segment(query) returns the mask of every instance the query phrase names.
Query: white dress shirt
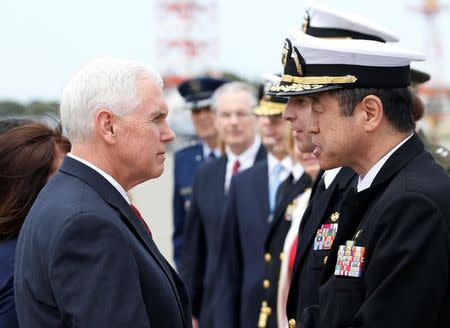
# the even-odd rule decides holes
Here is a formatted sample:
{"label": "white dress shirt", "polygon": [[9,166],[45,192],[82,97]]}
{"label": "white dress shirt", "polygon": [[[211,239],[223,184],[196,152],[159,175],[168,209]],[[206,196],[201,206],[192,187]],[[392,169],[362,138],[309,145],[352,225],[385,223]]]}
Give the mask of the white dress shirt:
{"label": "white dress shirt", "polygon": [[261,140],[259,136],[256,136],[254,141],[252,145],[239,155],[235,155],[227,145],[225,151],[227,156],[227,160],[225,180],[225,185],[224,187],[225,191],[228,191],[232,176],[232,171],[233,165],[236,160],[239,160],[240,163],[239,172],[251,167],[254,164],[256,156],[261,145]]}
{"label": "white dress shirt", "polygon": [[412,133],[411,135],[407,137],[403,140],[396,146],[384,156],[374,165],[372,167],[367,173],[364,177],[359,176],[358,180],[357,191],[360,192],[366,189],[370,188],[370,187],[374,180],[377,175],[383,166],[393,153],[399,148],[408,140],[414,135]]}
{"label": "white dress shirt", "polygon": [[337,168],[326,170],[325,171],[322,177],[324,180],[325,189],[328,189],[329,187],[332,183],[341,169],[343,168],[341,167],[337,167]]}
{"label": "white dress shirt", "polygon": [[94,170],[104,177],[105,179],[115,187],[127,202],[129,204],[131,204],[126,192],[122,186],[112,177],[108,174],[93,164],[69,152],[67,155],[68,156],[86,165]]}
{"label": "white dress shirt", "polygon": [[281,161],[274,157],[274,155],[270,153],[269,152],[267,156],[268,160],[268,172],[269,182],[270,180],[270,175],[274,168],[277,164],[281,164],[282,168],[283,168],[279,174],[278,177],[279,181],[283,182],[290,174],[292,172],[293,166],[292,160],[290,156],[285,156]]}
{"label": "white dress shirt", "polygon": [[208,160],[211,152],[213,152],[215,156],[215,158],[219,158],[221,155],[221,153],[220,149],[216,148],[215,149],[211,149],[207,143],[202,141],[201,143],[202,145],[203,154],[203,158],[206,160]]}

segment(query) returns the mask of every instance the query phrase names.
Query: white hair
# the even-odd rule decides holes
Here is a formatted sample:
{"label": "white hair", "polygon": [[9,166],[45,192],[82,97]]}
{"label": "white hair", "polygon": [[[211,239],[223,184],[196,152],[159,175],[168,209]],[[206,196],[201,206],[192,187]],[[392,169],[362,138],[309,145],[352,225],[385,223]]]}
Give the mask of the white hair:
{"label": "white hair", "polygon": [[215,90],[212,97],[212,102],[211,109],[217,112],[218,99],[224,94],[229,92],[234,93],[241,91],[248,92],[250,99],[250,107],[252,108],[256,107],[258,103],[257,90],[251,85],[247,83],[238,81],[229,82],[224,84]]}
{"label": "white hair", "polygon": [[138,79],[148,79],[155,82],[159,85],[163,86],[162,78],[157,72],[141,63],[128,60],[109,58],[103,58],[92,61],[88,64],[75,75],[64,89],[61,101],[60,110],[61,122],[66,135],[72,143],[83,142],[92,134],[95,116],[100,109],[107,109],[117,116],[122,116],[131,113],[140,105],[141,101],[136,84]]}

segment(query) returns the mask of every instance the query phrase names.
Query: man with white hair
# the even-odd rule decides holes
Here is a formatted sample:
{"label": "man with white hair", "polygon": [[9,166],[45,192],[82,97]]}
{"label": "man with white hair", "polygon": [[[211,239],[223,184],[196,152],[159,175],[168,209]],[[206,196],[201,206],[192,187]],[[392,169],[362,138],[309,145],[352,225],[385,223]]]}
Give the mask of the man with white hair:
{"label": "man with white hair", "polygon": [[150,230],[136,209],[131,205],[126,192],[138,184],[161,175],[164,169],[166,144],[176,138],[166,121],[168,108],[162,93],[162,78],[151,69],[139,63],[115,59],[100,59],[89,64],[75,75],[64,90],[61,103],[62,124],[72,144],[72,150],[65,159],[59,171],[43,189],[29,213],[21,231],[17,247],[15,269],[15,295],[20,326],[28,327],[191,327],[191,318],[188,299],[181,281],[154,244]]}
{"label": "man with white hair", "polygon": [[216,124],[219,135],[226,145],[224,155],[217,159],[207,163],[197,170],[194,180],[192,196],[192,201],[185,225],[183,263],[181,273],[192,301],[192,307],[193,317],[199,320],[199,328],[205,328],[213,327],[216,320],[222,319],[215,317],[214,291],[218,288],[217,273],[219,250],[221,232],[220,225],[226,196],[233,175],[252,166],[255,162],[266,158],[266,153],[257,132],[257,122],[252,110],[257,104],[256,92],[252,86],[242,82],[228,82],[214,91],[212,106],[217,115]]}

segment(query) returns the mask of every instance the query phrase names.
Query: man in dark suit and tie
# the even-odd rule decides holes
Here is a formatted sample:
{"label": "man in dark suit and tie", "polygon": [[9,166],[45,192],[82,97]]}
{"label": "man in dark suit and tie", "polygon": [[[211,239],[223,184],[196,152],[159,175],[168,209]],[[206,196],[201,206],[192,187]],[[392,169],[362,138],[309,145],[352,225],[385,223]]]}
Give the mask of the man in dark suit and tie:
{"label": "man in dark suit and tie", "polygon": [[226,195],[232,176],[236,173],[250,167],[256,162],[265,158],[266,153],[257,134],[256,120],[252,112],[257,103],[256,92],[250,85],[240,82],[231,82],[221,86],[214,92],[212,105],[217,115],[216,121],[219,135],[225,144],[225,154],[218,159],[207,163],[198,169],[194,181],[191,208],[186,220],[184,237],[185,243],[182,268],[181,273],[192,301],[193,316],[198,319],[201,328],[212,328],[214,321],[221,318],[214,318],[215,312],[215,306],[213,302],[213,293],[217,287],[216,270],[218,262],[220,227],[220,223]]}
{"label": "man in dark suit and tie", "polygon": [[72,149],[64,161],[59,171],[42,190],[27,217],[20,233],[17,247],[15,269],[15,294],[19,324],[24,327],[171,327],[191,327],[190,305],[181,280],[159,252],[153,241],[149,228],[136,209],[131,205],[126,193],[129,189],[147,180],[161,176],[164,169],[166,145],[176,137],[166,123],[168,108],[162,93],[162,79],[157,73],[142,64],[131,61],[107,58],[93,61],[76,74],[64,90],[61,103],[61,118],[63,127],[72,144]]}
{"label": "man in dark suit and tie", "polygon": [[[283,191],[278,190],[283,181],[290,176],[293,167],[293,163],[288,150],[288,142],[291,132],[289,124],[281,115],[286,105],[286,99],[269,96],[265,96],[254,110],[258,120],[262,141],[268,152],[266,159],[233,177],[228,194],[222,225],[221,247],[216,278],[219,282],[215,296],[217,317],[221,319],[215,323],[215,327],[256,327],[264,292],[273,282],[264,279],[264,243],[274,218],[279,219],[280,205],[285,208],[286,204],[280,204],[280,200],[294,187],[292,183],[287,184]],[[310,178],[303,174],[303,167],[298,175],[300,182],[299,189],[303,190],[307,188],[311,182]]]}
{"label": "man in dark suit and tie", "polygon": [[200,77],[187,80],[178,86],[178,90],[180,94],[185,100],[187,108],[192,111],[192,121],[199,141],[194,143],[175,152],[174,157],[174,175],[173,206],[173,225],[174,229],[173,238],[173,251],[175,263],[178,270],[180,270],[182,263],[184,223],[192,200],[192,185],[196,169],[204,162],[210,160],[220,157],[221,153],[219,142],[218,132],[215,125],[215,113],[211,108],[211,98],[214,91],[227,81],[208,77]]}

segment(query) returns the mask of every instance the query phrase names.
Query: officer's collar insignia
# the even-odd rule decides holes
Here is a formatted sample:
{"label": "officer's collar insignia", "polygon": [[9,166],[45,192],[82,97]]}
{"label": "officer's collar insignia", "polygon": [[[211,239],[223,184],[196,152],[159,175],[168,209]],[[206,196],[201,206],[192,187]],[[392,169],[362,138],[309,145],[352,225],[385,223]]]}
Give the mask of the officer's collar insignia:
{"label": "officer's collar insignia", "polygon": [[338,221],[340,214],[339,212],[336,212],[330,215],[330,219],[333,223],[334,222]]}

